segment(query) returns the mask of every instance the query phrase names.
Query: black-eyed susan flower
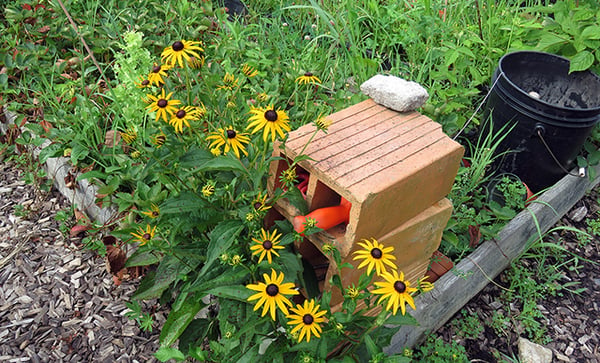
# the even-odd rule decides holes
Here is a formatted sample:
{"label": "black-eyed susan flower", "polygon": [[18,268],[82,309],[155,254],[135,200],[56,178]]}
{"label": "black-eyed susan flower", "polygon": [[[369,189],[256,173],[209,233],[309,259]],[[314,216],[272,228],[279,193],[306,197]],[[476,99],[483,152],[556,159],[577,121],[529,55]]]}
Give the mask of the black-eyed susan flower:
{"label": "black-eyed susan flower", "polygon": [[242,73],[249,78],[256,77],[254,76],[258,75],[258,70],[255,68],[247,64],[244,64],[242,67]]}
{"label": "black-eyed susan flower", "polygon": [[175,99],[171,99],[173,92],[168,93],[170,94],[165,95],[165,91],[163,88],[160,95],[156,96],[149,94],[147,95],[148,99],[147,100],[149,104],[146,108],[156,112],[156,119],[157,121],[162,118],[165,122],[169,122],[169,118],[175,113],[177,109],[175,106],[181,104],[181,101]]}
{"label": "black-eyed susan flower", "polygon": [[261,102],[265,102],[269,99],[269,95],[266,93],[262,92],[257,95],[257,100]]}
{"label": "black-eyed susan flower", "polygon": [[217,89],[226,90],[233,90],[233,89],[238,87],[239,80],[238,82],[238,80],[233,74],[227,73],[223,76],[223,82],[221,85],[217,86]]}
{"label": "black-eyed susan flower", "polygon": [[199,59],[204,57],[200,54],[205,50],[200,46],[202,42],[196,41],[192,41],[182,40],[174,42],[171,46],[165,48],[161,54],[161,59],[163,63],[173,66],[177,64],[181,67],[185,66],[184,65],[184,60],[189,63],[192,57]]}
{"label": "black-eyed susan flower", "polygon": [[254,198],[252,202],[252,206],[255,211],[261,212],[269,210],[272,206],[266,205],[266,200],[268,196],[265,192],[264,196],[263,193],[259,191],[259,194]]}
{"label": "black-eyed susan flower", "polygon": [[272,255],[280,256],[276,250],[285,248],[279,245],[280,241],[281,234],[277,234],[277,229],[270,233],[261,228],[261,235],[259,239],[253,237],[252,239],[256,244],[250,247],[253,256],[255,255],[259,255],[258,263],[262,262],[262,261],[266,255],[269,264],[273,263],[272,262]]}
{"label": "black-eyed susan flower", "polygon": [[137,133],[134,128],[130,128],[124,132],[119,132],[119,134],[123,140],[126,144],[132,144],[137,138]]}
{"label": "black-eyed susan flower", "polygon": [[246,129],[254,128],[251,133],[253,134],[263,129],[263,139],[265,143],[270,135],[272,141],[274,141],[277,134],[283,140],[285,137],[284,131],[289,132],[291,129],[289,125],[289,119],[287,114],[282,110],[275,110],[271,104],[266,108],[252,107],[250,111],[252,115],[249,119],[249,123]]}
{"label": "black-eyed susan flower", "polygon": [[205,57],[203,56],[199,57],[201,58],[191,57],[188,62],[188,63],[191,68],[198,69],[202,67],[205,63]]}
{"label": "black-eyed susan flower", "polygon": [[165,144],[166,140],[166,136],[161,130],[161,132],[151,137],[151,143],[157,147],[158,148],[162,147]]}
{"label": "black-eyed susan flower", "polygon": [[287,316],[289,320],[288,325],[295,325],[291,332],[293,334],[299,331],[298,343],[300,342],[305,338],[309,343],[312,335],[319,338],[322,331],[320,324],[325,322],[325,318],[326,310],[320,310],[319,312],[320,305],[315,305],[315,301],[312,299],[310,300],[305,300],[303,305],[296,304],[298,305],[289,309],[291,313]]}
{"label": "black-eyed susan flower", "polygon": [[356,251],[352,254],[356,255],[352,260],[364,260],[359,264],[358,269],[367,266],[367,274],[370,274],[374,267],[378,276],[379,275],[386,271],[386,265],[396,270],[397,266],[391,261],[396,259],[396,257],[390,253],[394,250],[394,247],[385,247],[374,238],[370,241],[367,239],[363,239],[362,242],[358,242],[358,246],[362,246],[363,250]]}
{"label": "black-eyed susan flower", "polygon": [[202,187],[201,192],[203,196],[207,198],[213,195],[215,190],[215,187],[214,182],[208,182]]}
{"label": "black-eyed susan flower", "polygon": [[345,289],[345,291],[344,296],[349,298],[351,299],[355,299],[359,297],[360,293],[359,289],[353,285]]}
{"label": "black-eyed susan flower", "polygon": [[196,108],[192,106],[185,106],[180,108],[175,112],[174,112],[169,122],[169,124],[173,126],[176,132],[181,133],[183,130],[183,125],[190,128],[190,121],[196,120],[199,118],[197,112]]}
{"label": "black-eyed susan flower", "polygon": [[166,71],[173,67],[169,66],[171,65],[163,65],[157,64],[155,63],[153,67],[151,72],[149,73],[147,78],[151,85],[162,86],[165,82],[163,78],[163,77],[167,77],[167,75]]}
{"label": "black-eyed susan flower", "polygon": [[152,219],[154,219],[160,216],[160,210],[159,206],[153,203],[152,203],[149,210],[147,210],[140,213]]}
{"label": "black-eyed susan flower", "polygon": [[225,253],[220,254],[219,259],[220,260],[222,264],[228,263],[230,257],[228,253],[224,252]]}
{"label": "black-eyed susan flower", "polygon": [[326,133],[329,127],[331,126],[332,122],[329,118],[321,115],[314,121],[314,123],[317,128],[318,129]]}
{"label": "black-eyed susan flower", "polygon": [[276,320],[276,311],[278,307],[285,315],[288,315],[288,306],[292,306],[291,301],[284,295],[298,295],[299,293],[294,287],[294,283],[284,283],[283,281],[285,277],[283,272],[278,273],[273,269],[271,269],[271,275],[264,273],[263,276],[265,282],[260,282],[256,284],[250,284],[246,285],[247,288],[257,292],[256,294],[252,295],[248,298],[248,301],[258,300],[255,305],[253,310],[256,311],[262,306],[263,307],[261,315],[263,317],[268,311],[272,320]]}
{"label": "black-eyed susan flower", "polygon": [[139,76],[137,81],[134,82],[137,87],[140,88],[147,88],[151,87],[151,84],[149,80],[148,79],[141,76]]}
{"label": "black-eyed susan flower", "polygon": [[389,311],[391,308],[394,315],[395,315],[399,306],[403,316],[406,312],[406,304],[410,305],[413,309],[416,309],[411,293],[417,291],[417,289],[410,287],[410,283],[404,279],[404,273],[401,271],[399,276],[396,270],[392,270],[392,273],[386,272],[381,275],[385,281],[381,282],[376,281],[374,284],[379,288],[372,290],[372,294],[381,295],[378,300],[378,304],[387,299],[388,301],[385,309]]}
{"label": "black-eyed susan flower", "polygon": [[301,85],[304,84],[314,84],[321,83],[321,80],[311,72],[307,72],[302,75],[296,78],[295,82]]}
{"label": "black-eyed susan flower", "polygon": [[324,254],[329,255],[330,255],[335,251],[337,250],[336,246],[331,242],[327,242],[329,243],[324,243],[321,248]]}
{"label": "black-eyed susan flower", "polygon": [[156,230],[156,226],[152,227],[148,224],[147,224],[145,230],[142,226],[138,227],[137,233],[133,232],[130,234],[134,237],[135,237],[134,241],[136,241],[140,243],[140,245],[144,245],[154,238]]}
{"label": "black-eyed susan flower", "polygon": [[206,139],[211,142],[209,148],[212,150],[219,149],[224,145],[224,154],[232,150],[237,157],[240,158],[240,152],[247,156],[248,154],[245,148],[245,144],[248,144],[250,140],[246,133],[238,133],[231,125],[226,128],[219,128],[216,132],[212,132]]}
{"label": "black-eyed susan flower", "polygon": [[291,185],[296,181],[297,175],[295,167],[291,167],[283,171],[282,172],[280,176],[280,182],[281,182],[286,185]]}
{"label": "black-eyed susan flower", "polygon": [[229,265],[234,266],[240,265],[243,261],[243,257],[241,255],[237,254],[236,254],[234,255],[233,255],[229,261],[228,260]]}
{"label": "black-eyed susan flower", "polygon": [[428,281],[426,281],[429,277],[430,276],[425,276],[418,280],[417,287],[417,289],[421,292],[427,292],[433,289],[434,288],[434,284]]}

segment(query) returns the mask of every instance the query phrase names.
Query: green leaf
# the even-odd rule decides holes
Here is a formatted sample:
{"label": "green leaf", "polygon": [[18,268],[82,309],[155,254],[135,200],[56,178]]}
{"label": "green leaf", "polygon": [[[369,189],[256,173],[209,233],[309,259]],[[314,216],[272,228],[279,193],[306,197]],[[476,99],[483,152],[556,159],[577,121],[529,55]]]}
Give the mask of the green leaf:
{"label": "green leaf", "polygon": [[537,46],[538,50],[547,50],[552,47],[557,45],[564,44],[568,43],[569,39],[565,37],[563,37],[553,33],[546,33],[544,34],[543,34]]}
{"label": "green leaf", "polygon": [[199,277],[204,275],[218,259],[220,255],[230,247],[241,232],[243,230],[244,226],[242,222],[238,220],[225,220],[215,227],[209,236],[210,242],[207,253],[207,261],[199,273]]}
{"label": "green leaf", "polygon": [[105,179],[107,178],[107,174],[101,171],[97,170],[91,170],[91,171],[78,175],[76,179],[77,181],[85,179],[95,179],[93,178],[101,179]]}
{"label": "green leaf", "polygon": [[41,150],[39,154],[39,159],[40,163],[44,163],[50,158],[61,156],[62,156],[63,151],[63,147],[61,144],[55,143],[51,143],[51,144]]}
{"label": "green leaf", "polygon": [[582,31],[581,36],[584,39],[600,39],[600,26],[596,25],[592,25],[587,27]]}
{"label": "green leaf", "polygon": [[110,184],[102,186],[96,191],[97,194],[110,195],[117,189],[119,185],[117,184]]}
{"label": "green leaf", "polygon": [[176,196],[170,198],[164,201],[160,206],[160,210],[162,214],[181,213],[185,213],[194,212],[204,207],[206,203],[199,197],[195,194],[190,192],[183,192]]}
{"label": "green leaf", "polygon": [[210,329],[212,321],[206,318],[199,318],[193,320],[186,328],[179,338],[178,347],[181,351],[199,360],[195,355],[203,355],[201,348],[202,348],[201,342],[210,334],[211,329]]}
{"label": "green leaf", "polygon": [[185,168],[191,169],[203,164],[215,157],[207,150],[203,148],[193,147],[180,158],[179,166]]}
{"label": "green leaf", "polygon": [[386,320],[384,324],[399,325],[406,326],[404,325],[413,326],[417,326],[419,325],[418,321],[407,312],[407,314],[403,315],[399,311],[397,314],[389,316]]}
{"label": "green leaf", "polygon": [[243,302],[247,302],[248,297],[250,297],[254,292],[250,290],[243,285],[236,285],[234,286],[221,286],[207,291],[207,293],[223,298],[235,300]]}
{"label": "green leaf", "polygon": [[288,190],[283,196],[287,198],[291,205],[298,209],[300,215],[305,215],[309,212],[307,203],[302,194],[298,188],[293,187]]}
{"label": "green leaf", "polygon": [[373,356],[377,355],[380,351],[380,349],[375,343],[369,334],[365,334],[363,338],[367,349],[368,354],[372,357]]}
{"label": "green leaf", "polygon": [[146,266],[154,264],[160,262],[160,256],[154,251],[142,251],[138,249],[128,258],[125,264],[125,267]]}
{"label": "green leaf", "polygon": [[195,281],[187,291],[198,291],[203,295],[208,294],[211,290],[221,286],[229,286],[239,284],[247,278],[248,274],[247,270],[243,269],[238,269],[233,271],[229,268],[225,273],[220,269],[215,268]]}
{"label": "green leaf", "polygon": [[195,316],[205,304],[203,303],[198,295],[192,293],[184,302],[178,310],[172,310],[163,326],[159,339],[162,347],[167,347],[172,345],[179,337],[190,323],[191,323]]}
{"label": "green leaf", "polygon": [[171,284],[177,280],[180,275],[189,272],[190,268],[185,265],[179,260],[172,256],[165,256],[159,265],[156,271],[148,274],[140,284],[136,292],[133,294],[132,299],[143,300],[158,298]]}
{"label": "green leaf", "polygon": [[232,157],[224,156],[219,156],[200,165],[196,170],[201,172],[214,171],[232,171],[247,172],[244,166],[240,160]]}
{"label": "green leaf", "polygon": [[[303,272],[300,276],[300,281],[306,292],[309,298],[313,298],[317,297],[320,293],[317,279],[315,271],[312,266],[306,259],[302,258]],[[309,241],[304,243],[310,243]]]}
{"label": "green leaf", "polygon": [[591,52],[587,51],[583,51],[576,54],[572,59],[571,57],[569,73],[586,70],[590,68],[594,62],[595,57]]}
{"label": "green leaf", "polygon": [[443,234],[443,239],[444,241],[449,243],[453,246],[458,247],[459,243],[459,239],[457,235],[453,232],[449,231],[444,231]]}
{"label": "green leaf", "polygon": [[75,165],[77,165],[78,161],[83,159],[88,156],[89,152],[89,148],[79,143],[75,143],[72,148],[71,155],[71,162]]}
{"label": "green leaf", "polygon": [[174,359],[178,361],[182,361],[186,358],[184,354],[180,351],[178,349],[166,347],[162,347],[158,349],[158,351],[154,353],[154,355],[158,360],[162,362],[166,362],[171,359]]}

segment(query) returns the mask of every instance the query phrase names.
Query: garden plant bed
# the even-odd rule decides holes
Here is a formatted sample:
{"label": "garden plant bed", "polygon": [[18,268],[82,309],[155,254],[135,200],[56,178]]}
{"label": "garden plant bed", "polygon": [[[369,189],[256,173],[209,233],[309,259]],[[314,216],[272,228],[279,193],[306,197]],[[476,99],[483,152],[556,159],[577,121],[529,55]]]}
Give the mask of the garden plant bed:
{"label": "garden plant bed", "polygon": [[[600,228],[596,207],[566,213],[579,199],[591,207],[586,190],[597,190],[599,181],[566,177],[525,209],[522,183],[501,182],[502,202],[490,197],[489,172],[501,148],[496,130],[474,142],[489,115],[479,108],[492,100],[499,58],[518,51],[551,52],[569,58],[569,74],[590,70],[599,74],[598,9],[590,2],[437,2],[244,0],[245,12],[238,12],[225,1],[141,1],[131,6],[119,1],[47,2],[36,4],[21,0],[0,6],[0,128],[13,127],[0,138],[0,164],[7,180],[0,188],[0,228],[10,237],[0,244],[0,361],[197,361],[218,362],[477,361],[496,362],[529,361],[516,353],[515,343],[527,339],[553,349],[557,360],[586,361],[598,355],[597,318],[597,264],[597,238]],[[336,137],[335,114],[375,98],[362,87],[374,75],[391,75],[423,85],[423,103],[410,109],[432,121],[413,133],[412,125],[375,123],[362,138],[354,139],[355,124],[336,138],[347,143],[334,154],[320,136]],[[454,159],[458,172],[436,177],[442,162],[428,168],[398,164],[398,152],[413,150],[405,140],[394,140],[395,131],[425,139],[430,135],[462,140]],[[420,218],[437,203],[446,203],[434,230],[409,212],[421,190],[443,182],[443,191],[422,199]],[[422,277],[441,238],[440,252],[456,258],[450,273],[437,272],[436,287]],[[576,164],[596,165],[600,159],[600,129],[595,128]],[[411,231],[410,241],[429,243],[431,248],[399,246],[404,231]],[[545,91],[525,89],[524,97],[547,100]],[[289,216],[277,208],[287,201],[300,211]],[[334,211],[339,214],[324,225],[316,217]],[[309,126],[311,131],[297,141],[293,133]],[[311,167],[331,158],[335,163],[320,170]],[[390,177],[373,174],[372,169],[390,170]],[[421,148],[414,148],[416,159],[427,159]],[[329,236],[318,245],[311,239],[322,234]],[[561,218],[570,227],[552,229]],[[362,191],[378,196],[372,204]],[[544,143],[544,128],[534,128]],[[363,178],[372,184],[356,190]],[[411,183],[393,181],[404,174]],[[431,338],[434,331],[447,340]],[[520,176],[535,191],[535,185]]]}
{"label": "garden plant bed", "polygon": [[[595,203],[579,201],[600,182],[600,176],[594,179],[566,176],[554,186],[538,197],[537,201],[531,204],[506,225],[495,240],[485,242],[473,252],[455,265],[454,269],[437,280],[435,289],[429,294],[418,296],[415,300],[418,309],[411,314],[421,323],[419,327],[403,326],[395,335],[390,346],[386,348],[389,353],[399,353],[405,347],[417,347],[426,337],[428,333],[440,330],[440,336],[447,338],[452,335],[452,326],[445,323],[464,307],[470,312],[485,311],[492,299],[494,284],[488,284],[526,250],[527,244],[550,229],[557,222],[576,204]],[[66,158],[50,158],[46,166],[50,175],[55,177],[54,184],[62,193],[70,196],[65,200],[92,200],[94,195],[94,188],[74,188],[79,194],[76,198],[72,190],[65,186],[64,176],[60,176],[57,170],[70,170]],[[570,325],[573,329],[571,340],[560,334],[554,347],[556,353],[561,354],[570,353],[579,340],[585,342],[598,342],[597,338],[584,334],[580,326]],[[508,336],[503,344],[496,341],[503,337],[491,334],[483,334],[478,342],[466,341],[466,345],[474,356],[488,357],[485,346],[491,341],[506,345],[510,351],[515,344],[515,337]],[[560,322],[575,313],[573,309],[563,307],[554,309],[558,315],[555,321]],[[599,253],[594,240],[585,251],[584,257],[594,260],[593,254]],[[593,292],[597,279],[590,279],[588,291]],[[100,264],[97,268],[103,272],[99,276],[105,280],[108,274]],[[555,325],[554,331],[558,334],[565,331],[560,325]],[[574,301],[583,304],[586,300],[576,296]],[[94,208],[91,218],[98,219],[98,212]],[[578,314],[572,318],[579,322],[584,315]],[[121,324],[132,325],[133,321],[124,320]],[[115,299],[121,300],[123,296],[115,295]],[[23,345],[24,338],[17,340]],[[550,305],[545,311],[552,311]],[[136,284],[129,281],[127,286]],[[596,311],[595,305],[589,310]],[[100,215],[108,210],[102,209]],[[589,351],[582,348],[581,353]],[[484,312],[478,316],[487,316]]]}

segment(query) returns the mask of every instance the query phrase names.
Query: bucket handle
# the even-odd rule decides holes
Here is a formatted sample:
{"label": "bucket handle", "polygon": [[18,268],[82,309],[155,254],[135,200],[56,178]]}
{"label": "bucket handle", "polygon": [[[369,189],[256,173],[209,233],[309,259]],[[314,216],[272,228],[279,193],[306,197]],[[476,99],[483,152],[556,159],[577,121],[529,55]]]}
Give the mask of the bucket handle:
{"label": "bucket handle", "polygon": [[534,126],[534,130],[537,134],[540,139],[548,152],[557,165],[567,174],[573,176],[580,177],[582,178],[586,176],[585,168],[580,168],[578,173],[568,171],[560,162],[556,157],[545,140],[543,136],[546,130],[542,124],[538,123]]}

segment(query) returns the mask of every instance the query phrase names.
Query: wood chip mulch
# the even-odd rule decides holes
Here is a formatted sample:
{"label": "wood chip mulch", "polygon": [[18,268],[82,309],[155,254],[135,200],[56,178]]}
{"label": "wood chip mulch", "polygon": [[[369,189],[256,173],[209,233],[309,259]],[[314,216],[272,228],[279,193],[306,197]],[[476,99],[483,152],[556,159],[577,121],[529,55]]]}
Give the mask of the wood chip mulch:
{"label": "wood chip mulch", "polygon": [[[577,234],[559,227],[567,227],[585,231],[588,226],[588,220],[596,220],[600,218],[600,186],[598,186],[577,203],[557,224],[558,229],[546,236],[545,241],[557,243],[570,253],[567,258],[557,261],[553,259],[548,261],[548,266],[557,266],[555,273],[561,276],[557,283],[566,285],[575,284],[571,289],[586,289],[577,294],[562,290],[554,294],[550,293],[536,304],[543,317],[531,317],[541,323],[541,328],[546,331],[544,338],[550,342],[542,344],[553,352],[553,362],[586,363],[600,363],[600,236],[594,236],[588,241],[583,242]],[[523,305],[515,302],[510,303],[510,312],[506,312],[506,304],[501,303],[502,290],[507,288],[509,284],[506,278],[506,270],[466,304],[460,312],[435,333],[447,342],[455,341],[464,346],[471,361],[484,362],[497,362],[497,357],[490,353],[496,349],[509,357],[518,357],[518,337],[528,337],[524,324],[513,320],[513,325],[505,327],[501,333],[492,328],[494,314],[499,312],[503,315],[518,316],[523,310]],[[483,331],[476,337],[463,338],[460,333],[460,326],[465,317],[475,317],[478,326],[484,327]],[[538,266],[535,261],[526,259],[518,262],[534,272]],[[578,259],[576,264],[573,259],[576,255]]]}
{"label": "wood chip mulch", "polygon": [[157,361],[152,355],[158,348],[159,327],[166,318],[166,313],[160,310],[155,313],[155,325],[152,333],[140,331],[136,322],[124,315],[130,310],[125,305],[139,281],[123,281],[119,287],[114,285],[112,275],[107,272],[104,259],[83,247],[79,238],[71,239],[60,231],[60,223],[55,220],[56,211],[72,208],[59,192],[44,193],[37,191],[35,187],[25,184],[17,167],[13,163],[0,162],[0,362],[150,362]]}

